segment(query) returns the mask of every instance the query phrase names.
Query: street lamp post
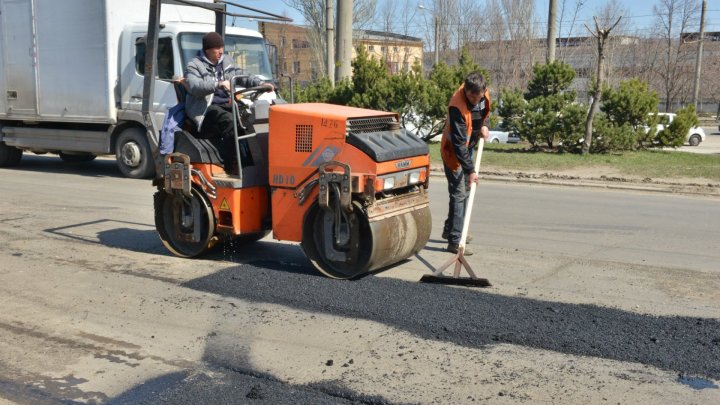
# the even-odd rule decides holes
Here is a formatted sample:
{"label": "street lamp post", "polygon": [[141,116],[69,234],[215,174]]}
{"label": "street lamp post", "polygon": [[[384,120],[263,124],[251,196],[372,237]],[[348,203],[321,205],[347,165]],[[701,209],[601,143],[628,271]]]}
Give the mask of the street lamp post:
{"label": "street lamp post", "polygon": [[437,65],[439,62],[439,44],[438,46],[439,38],[439,19],[435,10],[430,10],[423,5],[419,3],[418,8],[422,10],[427,10],[433,12],[434,34],[434,65]]}
{"label": "street lamp post", "polygon": [[439,20],[437,16],[438,15],[434,15],[434,42],[435,46],[434,59],[434,63],[436,66],[439,62],[439,44],[438,46],[439,38]]}

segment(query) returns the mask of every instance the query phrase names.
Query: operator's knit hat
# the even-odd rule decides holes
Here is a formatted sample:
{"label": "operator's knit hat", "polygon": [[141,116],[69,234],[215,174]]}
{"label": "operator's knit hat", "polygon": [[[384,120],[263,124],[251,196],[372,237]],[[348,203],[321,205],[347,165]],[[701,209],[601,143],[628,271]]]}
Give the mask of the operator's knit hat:
{"label": "operator's knit hat", "polygon": [[203,46],[203,50],[215,48],[219,48],[224,47],[224,41],[221,35],[216,32],[209,32],[203,36],[202,42]]}

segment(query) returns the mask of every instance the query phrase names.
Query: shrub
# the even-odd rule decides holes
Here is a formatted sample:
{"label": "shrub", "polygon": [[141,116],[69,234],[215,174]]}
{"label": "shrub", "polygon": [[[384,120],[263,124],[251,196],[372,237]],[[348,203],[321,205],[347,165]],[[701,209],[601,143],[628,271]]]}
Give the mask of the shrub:
{"label": "shrub", "polygon": [[696,126],[699,121],[693,105],[688,105],[678,111],[674,120],[661,131],[659,131],[656,138],[658,146],[668,146],[675,147],[683,145],[686,139],[691,127]]}
{"label": "shrub", "polygon": [[595,118],[593,128],[594,133],[593,138],[593,142],[591,146],[591,153],[630,150],[634,148],[638,143],[638,136],[645,133],[642,129],[638,130],[627,123],[618,126],[614,123],[604,114],[600,114]]}
{"label": "shrub", "polygon": [[579,140],[584,132],[584,122],[585,106],[574,104],[576,93],[569,88],[575,76],[574,70],[566,63],[558,61],[545,65],[538,64],[533,67],[533,77],[528,86],[527,91],[523,94],[517,89],[505,91],[501,94],[502,103],[498,110],[503,119],[503,128],[516,133],[536,147],[543,141],[551,148],[560,146],[561,150],[572,151],[576,150]]}
{"label": "shrub", "polygon": [[603,91],[602,99],[603,103],[600,108],[606,115],[608,120],[612,123],[619,126],[627,124],[635,128],[637,128],[647,124],[649,114],[654,111],[658,103],[658,97],[656,92],[648,90],[646,82],[636,79],[632,79],[620,83],[617,89],[607,88]]}
{"label": "shrub", "polygon": [[[459,65],[451,67],[442,62],[436,65],[430,73],[428,80],[424,78],[421,65],[418,61],[410,71],[390,76],[383,61],[370,57],[363,47],[358,47],[356,58],[352,62],[353,74],[352,79],[340,81],[333,87],[328,78],[320,78],[303,89],[295,88],[295,102],[324,102],[385,111],[397,112],[400,116],[403,125],[412,120],[422,138],[428,140],[441,132],[445,123],[450,98],[470,71],[478,71],[483,74],[489,86],[489,74],[472,60],[466,50],[462,51]],[[289,99],[289,93],[283,90],[282,96]]]}

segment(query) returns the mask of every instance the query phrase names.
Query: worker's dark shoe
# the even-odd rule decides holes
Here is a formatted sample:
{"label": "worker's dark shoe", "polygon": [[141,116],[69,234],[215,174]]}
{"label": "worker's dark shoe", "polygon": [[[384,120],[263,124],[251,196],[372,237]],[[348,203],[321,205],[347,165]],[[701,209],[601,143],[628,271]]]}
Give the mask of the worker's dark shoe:
{"label": "worker's dark shoe", "polygon": [[[449,231],[445,231],[445,229],[441,235],[442,239],[449,240]],[[468,242],[472,241],[473,237],[469,232],[466,238],[466,242]]]}
{"label": "worker's dark shoe", "polygon": [[[459,245],[457,244],[449,243],[446,248],[446,252],[447,251],[451,253],[458,253],[458,251]],[[467,246],[465,246],[464,251],[464,256],[469,256],[473,255],[474,252]]]}

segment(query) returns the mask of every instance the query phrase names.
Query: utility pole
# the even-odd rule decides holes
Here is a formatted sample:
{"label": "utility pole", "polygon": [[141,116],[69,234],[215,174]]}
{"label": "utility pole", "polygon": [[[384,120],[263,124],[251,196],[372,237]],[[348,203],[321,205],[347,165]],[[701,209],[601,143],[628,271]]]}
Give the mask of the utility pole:
{"label": "utility pole", "polygon": [[704,38],[704,28],[706,8],[706,0],[703,0],[702,3],[701,15],[700,30],[700,36],[697,54],[696,57],[696,64],[694,85],[693,102],[696,112],[698,108],[700,84],[701,68],[703,48]]}
{"label": "utility pole", "polygon": [[337,23],[337,48],[338,62],[336,79],[340,80],[352,77],[352,69],[351,65],[352,53],[352,22],[353,0],[337,0],[337,12],[338,16]]}
{"label": "utility pole", "polygon": [[327,51],[326,62],[327,74],[332,86],[335,84],[335,47],[334,24],[335,17],[333,4],[335,0],[326,0],[326,53]]}
{"label": "utility pole", "polygon": [[547,48],[546,63],[549,64],[555,61],[556,46],[557,28],[556,14],[557,10],[557,5],[556,0],[549,0],[548,26],[547,43]]}
{"label": "utility pole", "polygon": [[439,19],[435,11],[434,13],[434,43],[435,47],[434,54],[434,65],[438,65],[439,61]]}

